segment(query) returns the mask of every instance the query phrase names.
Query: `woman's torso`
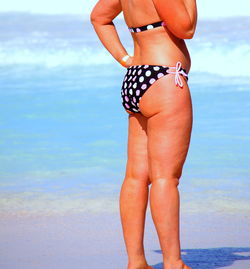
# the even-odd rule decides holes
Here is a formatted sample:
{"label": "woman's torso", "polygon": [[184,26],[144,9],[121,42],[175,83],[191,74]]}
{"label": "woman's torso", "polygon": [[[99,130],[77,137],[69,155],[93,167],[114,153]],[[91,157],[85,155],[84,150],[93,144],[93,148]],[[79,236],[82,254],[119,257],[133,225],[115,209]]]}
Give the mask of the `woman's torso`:
{"label": "woman's torso", "polygon": [[[188,72],[190,68],[191,62],[190,56],[184,40],[176,37],[165,27],[158,27],[153,29],[144,31],[137,33],[131,33],[134,43],[134,56],[132,64],[133,65],[152,64],[174,66],[177,61],[181,61],[182,65]],[[125,21],[128,27],[136,27],[145,25],[156,22],[161,20],[155,8],[152,0],[120,0],[122,7]],[[169,22],[165,21],[166,25]]]}

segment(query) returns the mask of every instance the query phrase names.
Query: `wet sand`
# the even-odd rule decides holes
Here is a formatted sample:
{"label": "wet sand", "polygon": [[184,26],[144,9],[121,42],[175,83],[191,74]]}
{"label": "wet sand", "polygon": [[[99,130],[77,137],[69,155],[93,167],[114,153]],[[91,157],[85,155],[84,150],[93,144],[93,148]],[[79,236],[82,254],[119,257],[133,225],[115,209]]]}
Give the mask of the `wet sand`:
{"label": "wet sand", "polygon": [[[86,268],[91,269],[103,268],[108,269],[126,269],[127,258],[123,241],[119,215],[115,213],[86,213],[72,214],[68,213],[60,216],[52,215],[48,216],[36,215],[1,216],[0,227],[0,267],[6,269],[15,269],[19,268],[32,269],[82,269]],[[183,214],[181,216],[181,237],[182,257],[185,262],[194,269],[211,269],[219,268],[244,269],[250,268],[250,218],[244,215],[202,214]],[[163,269],[161,253],[156,232],[151,219],[150,211],[148,209],[145,232],[145,251],[148,259],[148,263],[156,269]]]}

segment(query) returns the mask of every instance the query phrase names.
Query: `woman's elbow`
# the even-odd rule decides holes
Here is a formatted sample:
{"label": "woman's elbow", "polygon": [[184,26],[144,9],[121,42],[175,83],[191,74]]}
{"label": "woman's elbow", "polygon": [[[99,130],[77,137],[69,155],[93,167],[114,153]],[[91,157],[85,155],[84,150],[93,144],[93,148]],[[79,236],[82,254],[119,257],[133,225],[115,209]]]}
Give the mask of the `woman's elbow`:
{"label": "woman's elbow", "polygon": [[91,13],[90,16],[90,21],[93,25],[97,24],[95,25],[100,24],[104,24],[105,18],[100,13],[98,9],[94,8]]}
{"label": "woman's elbow", "polygon": [[194,31],[190,30],[191,31],[176,31],[172,33],[177,37],[181,39],[192,39],[194,35]]}
{"label": "woman's elbow", "polygon": [[98,17],[95,11],[93,10],[90,15],[90,21],[93,25],[94,24],[98,21]]}
{"label": "woman's elbow", "polygon": [[195,31],[196,30],[192,29],[190,30],[185,32],[183,40],[184,39],[192,39],[194,35]]}
{"label": "woman's elbow", "polygon": [[184,27],[183,26],[185,34],[185,38],[183,39],[192,39],[195,33],[196,25],[196,21],[189,20],[188,23],[187,21]]}
{"label": "woman's elbow", "polygon": [[180,27],[179,28],[176,32],[177,36],[182,39],[192,39],[194,35],[195,31],[195,25],[191,24],[187,25],[182,25],[184,26]]}
{"label": "woman's elbow", "polygon": [[111,21],[109,17],[104,16],[98,12],[95,12],[95,10],[93,10],[90,15],[90,21],[92,24],[92,25],[96,26],[103,25],[112,24],[112,19]]}

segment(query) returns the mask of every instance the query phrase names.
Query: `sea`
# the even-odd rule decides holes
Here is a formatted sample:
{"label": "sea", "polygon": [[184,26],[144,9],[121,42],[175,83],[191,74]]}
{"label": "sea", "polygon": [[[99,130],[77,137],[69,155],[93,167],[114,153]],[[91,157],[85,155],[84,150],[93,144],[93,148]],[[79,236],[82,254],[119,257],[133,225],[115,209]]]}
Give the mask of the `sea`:
{"label": "sea", "polygon": [[[50,215],[83,212],[101,213],[108,212],[118,212],[119,191],[124,178],[127,153],[127,144],[128,116],[121,104],[120,91],[125,69],[118,64],[101,44],[87,16],[62,14],[56,15],[11,12],[0,14],[0,205],[0,215]],[[194,38],[186,41],[192,60],[192,65],[189,75],[189,84],[193,105],[193,128],[190,146],[179,187],[181,198],[181,210],[186,213],[215,212],[223,215],[239,213],[248,216],[250,211],[250,89],[250,17],[199,19]],[[133,46],[131,36],[122,18],[116,18],[114,22],[121,40],[129,53],[133,54]]]}

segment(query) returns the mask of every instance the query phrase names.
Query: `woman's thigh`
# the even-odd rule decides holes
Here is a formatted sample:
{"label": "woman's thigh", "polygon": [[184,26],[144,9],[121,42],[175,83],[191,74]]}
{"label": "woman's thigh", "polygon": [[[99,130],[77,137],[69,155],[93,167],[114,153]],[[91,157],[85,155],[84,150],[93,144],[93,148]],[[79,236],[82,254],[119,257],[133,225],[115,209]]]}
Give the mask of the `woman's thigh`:
{"label": "woman's thigh", "polygon": [[182,169],[188,152],[191,136],[193,117],[191,96],[187,83],[183,80],[183,88],[178,87],[175,85],[173,76],[168,75],[155,82],[142,98],[145,97],[139,108],[148,116],[147,125],[148,149],[149,177],[151,181],[158,178],[172,179],[173,178],[180,178],[182,173]]}
{"label": "woman's thigh", "polygon": [[149,183],[148,170],[148,165],[147,142],[147,118],[142,115],[143,114],[138,113],[134,113],[129,115],[128,138],[127,158],[126,173],[126,178],[130,178],[138,180],[142,180]]}

